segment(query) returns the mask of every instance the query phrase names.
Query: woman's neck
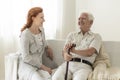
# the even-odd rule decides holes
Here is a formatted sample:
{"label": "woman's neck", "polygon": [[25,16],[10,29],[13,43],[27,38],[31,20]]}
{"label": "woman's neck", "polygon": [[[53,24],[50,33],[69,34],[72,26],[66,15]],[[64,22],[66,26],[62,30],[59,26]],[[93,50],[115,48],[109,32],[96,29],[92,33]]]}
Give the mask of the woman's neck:
{"label": "woman's neck", "polygon": [[28,29],[34,34],[39,34],[41,32],[39,28],[40,27],[34,26],[32,26]]}

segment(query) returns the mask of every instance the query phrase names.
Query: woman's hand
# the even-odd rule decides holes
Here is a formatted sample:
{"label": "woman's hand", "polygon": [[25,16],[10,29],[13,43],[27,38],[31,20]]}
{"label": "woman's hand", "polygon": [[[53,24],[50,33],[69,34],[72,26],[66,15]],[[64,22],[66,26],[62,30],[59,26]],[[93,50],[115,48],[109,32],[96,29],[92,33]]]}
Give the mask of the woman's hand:
{"label": "woman's hand", "polygon": [[46,71],[50,74],[52,74],[52,69],[44,65],[41,65],[40,69],[41,67],[41,69]]}
{"label": "woman's hand", "polygon": [[47,58],[48,56],[52,61],[53,59],[53,51],[52,50],[48,45],[46,49],[47,54]]}

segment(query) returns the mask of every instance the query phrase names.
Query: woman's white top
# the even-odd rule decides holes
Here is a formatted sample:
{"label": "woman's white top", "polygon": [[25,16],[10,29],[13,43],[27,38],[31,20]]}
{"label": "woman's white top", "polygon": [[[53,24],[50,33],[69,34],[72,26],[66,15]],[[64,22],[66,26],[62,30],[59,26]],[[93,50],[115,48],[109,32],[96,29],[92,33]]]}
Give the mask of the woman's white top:
{"label": "woman's white top", "polygon": [[32,33],[29,29],[27,29],[23,31],[21,35],[21,40],[20,38],[21,46],[20,53],[22,54],[22,58],[23,62],[27,63],[33,66],[40,68],[40,67],[42,63],[42,56],[45,51],[46,43],[45,38],[44,31],[42,28],[41,33],[37,34],[36,35]]}

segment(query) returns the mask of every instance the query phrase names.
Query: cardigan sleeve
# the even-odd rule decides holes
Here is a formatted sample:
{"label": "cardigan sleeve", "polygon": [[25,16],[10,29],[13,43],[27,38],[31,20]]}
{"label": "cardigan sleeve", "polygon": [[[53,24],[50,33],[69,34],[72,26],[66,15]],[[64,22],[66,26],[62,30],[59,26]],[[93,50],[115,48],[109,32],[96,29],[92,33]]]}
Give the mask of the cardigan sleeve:
{"label": "cardigan sleeve", "polygon": [[22,58],[23,62],[24,62],[35,67],[40,68],[40,67],[42,64],[38,58],[35,58],[34,54],[30,54],[30,46],[29,48],[30,44],[30,34],[26,32],[26,33],[23,32],[21,36],[21,41],[20,39],[21,43],[21,48]]}

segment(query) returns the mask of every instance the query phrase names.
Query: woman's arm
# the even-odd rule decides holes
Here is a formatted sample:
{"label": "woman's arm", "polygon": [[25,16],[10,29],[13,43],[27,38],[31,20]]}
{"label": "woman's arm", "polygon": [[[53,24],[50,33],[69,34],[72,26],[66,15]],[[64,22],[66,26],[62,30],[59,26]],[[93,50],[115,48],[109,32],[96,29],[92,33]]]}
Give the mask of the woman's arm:
{"label": "woman's arm", "polygon": [[20,38],[21,44],[21,48],[22,58],[24,62],[33,66],[40,68],[40,65],[41,67],[42,63],[40,63],[39,59],[35,59],[35,57],[30,54],[30,46],[29,48],[30,44],[31,36],[30,38],[31,35],[27,32],[23,32],[21,36],[21,40]]}
{"label": "woman's arm", "polygon": [[41,69],[47,71],[50,75],[52,73],[52,69],[42,64],[40,67]]}
{"label": "woman's arm", "polygon": [[47,55],[52,61],[53,59],[53,51],[51,47],[50,46],[46,46],[45,49],[47,53]]}

